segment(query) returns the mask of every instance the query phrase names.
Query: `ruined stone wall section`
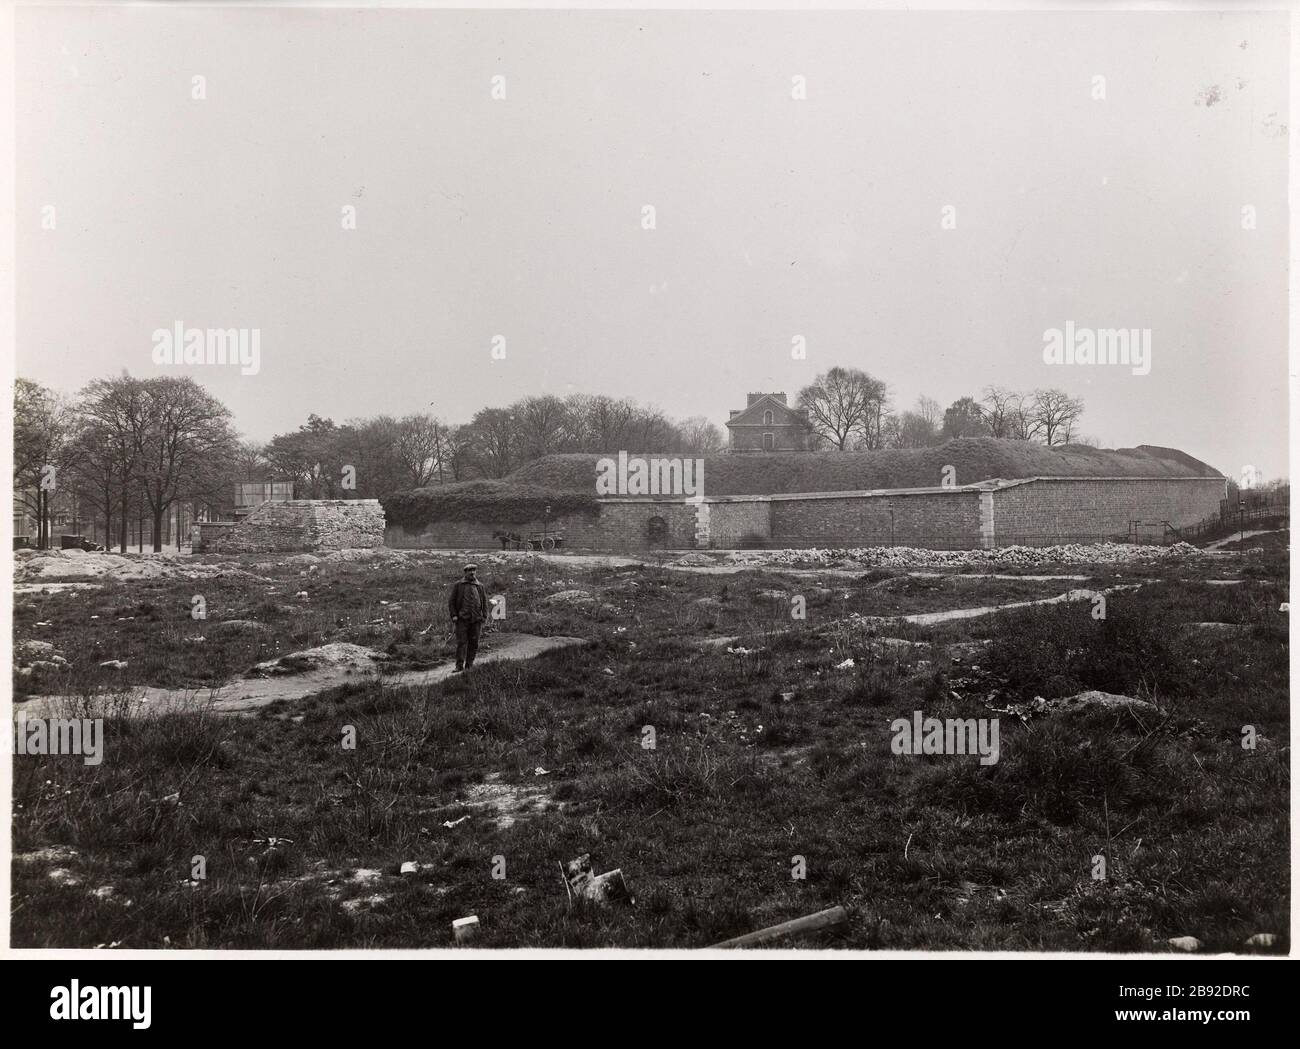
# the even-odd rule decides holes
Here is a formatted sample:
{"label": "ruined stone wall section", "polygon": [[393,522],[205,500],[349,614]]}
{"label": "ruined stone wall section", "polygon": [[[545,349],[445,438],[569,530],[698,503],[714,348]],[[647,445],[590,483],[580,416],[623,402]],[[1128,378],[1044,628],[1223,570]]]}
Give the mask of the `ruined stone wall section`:
{"label": "ruined stone wall section", "polygon": [[384,545],[385,521],[383,510],[378,500],[295,500],[283,502],[266,502],[233,527],[223,529],[204,544],[205,551],[230,553],[247,552],[305,552],[378,547]]}

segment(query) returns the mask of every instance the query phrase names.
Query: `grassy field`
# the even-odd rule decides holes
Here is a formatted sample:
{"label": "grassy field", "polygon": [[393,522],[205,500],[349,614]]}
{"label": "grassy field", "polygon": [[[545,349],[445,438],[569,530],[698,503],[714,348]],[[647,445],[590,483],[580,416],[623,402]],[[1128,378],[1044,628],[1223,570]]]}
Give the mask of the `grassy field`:
{"label": "grassy field", "polygon": [[[484,565],[488,592],[506,594],[508,631],[588,637],[589,643],[525,662],[489,664],[436,685],[398,689],[367,680],[242,717],[197,713],[109,719],[103,764],[30,756],[15,757],[13,940],[16,946],[231,947],[282,948],[449,946],[452,919],[478,914],[481,946],[697,947],[841,903],[851,921],[801,945],[861,948],[1165,951],[1168,937],[1197,936],[1208,950],[1237,951],[1251,934],[1288,930],[1288,681],[1285,561],[1253,554],[1215,567],[1067,568],[1090,583],[917,576],[875,570],[853,579],[748,571],[723,577],[641,567],[581,569],[536,562]],[[19,602],[16,636],[54,642],[70,663],[16,678],[19,690],[80,696],[68,709],[110,711],[119,683],[214,684],[275,655],[337,639],[371,646],[406,668],[446,661],[441,608],[456,560],[430,557],[303,566],[246,558],[250,579],[124,583]],[[1001,760],[892,754],[890,722],[918,710],[931,717],[1000,717]],[[1042,606],[925,628],[867,618],[1052,597],[1072,587],[1143,583],[1107,599],[1105,619],[1093,619],[1091,602]],[[604,908],[568,898],[558,865],[588,852],[598,872],[620,867],[637,902]],[[1019,717],[998,710],[1090,689],[1146,698],[1158,708]],[[188,618],[194,592],[207,598],[208,621]],[[262,627],[224,633],[217,620],[251,619]],[[1209,574],[1239,576],[1239,586],[1207,585]],[[791,618],[791,596],[804,597],[807,618]],[[1256,730],[1255,749],[1241,747],[1244,725]],[[701,642],[739,634],[730,646]]]}

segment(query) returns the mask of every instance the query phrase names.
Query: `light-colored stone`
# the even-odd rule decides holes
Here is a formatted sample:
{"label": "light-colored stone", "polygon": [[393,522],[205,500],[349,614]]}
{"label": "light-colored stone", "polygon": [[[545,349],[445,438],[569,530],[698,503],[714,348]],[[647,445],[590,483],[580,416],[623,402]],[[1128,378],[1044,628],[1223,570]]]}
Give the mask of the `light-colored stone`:
{"label": "light-colored stone", "polygon": [[289,654],[256,664],[253,669],[253,675],[268,675],[291,674],[346,667],[362,669],[373,669],[375,664],[388,659],[387,655],[356,644],[345,642],[335,642]]}

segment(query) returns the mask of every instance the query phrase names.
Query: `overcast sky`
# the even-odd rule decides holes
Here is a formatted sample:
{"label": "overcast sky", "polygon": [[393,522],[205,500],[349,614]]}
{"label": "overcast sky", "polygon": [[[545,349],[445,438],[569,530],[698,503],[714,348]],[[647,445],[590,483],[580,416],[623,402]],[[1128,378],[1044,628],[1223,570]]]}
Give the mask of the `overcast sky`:
{"label": "overcast sky", "polygon": [[[259,374],[214,366],[182,367],[226,402],[243,432],[259,440],[299,425],[309,412],[342,419],[434,409],[452,422],[531,393],[607,392],[723,423],[751,390],[796,391],[829,365],[859,366],[889,383],[899,409],[925,394],[946,405],[987,385],[1064,388],[1087,402],[1082,431],[1109,447],[1149,443],[1178,447],[1235,476],[1249,462],[1271,477],[1287,474],[1287,14],[1191,13],[647,13],[28,8],[17,10],[18,373],[69,392],[106,373],[154,374],[152,332],[173,326],[260,328]],[[1079,327],[1151,328],[1152,369],[1045,365],[1043,331],[1070,321]],[[807,360],[791,359],[793,336],[807,338]],[[356,207],[356,230],[342,229],[343,206]],[[506,336],[505,360],[489,355],[496,334]],[[805,77],[807,99],[792,99],[793,76]],[[43,206],[55,206],[56,229],[42,229]],[[642,229],[643,206],[655,207],[656,229]],[[956,229],[941,228],[945,205],[956,209]],[[206,99],[193,99],[193,77],[205,77]],[[1255,208],[1256,229],[1242,229],[1245,205]],[[490,97],[498,74],[507,98]]]}

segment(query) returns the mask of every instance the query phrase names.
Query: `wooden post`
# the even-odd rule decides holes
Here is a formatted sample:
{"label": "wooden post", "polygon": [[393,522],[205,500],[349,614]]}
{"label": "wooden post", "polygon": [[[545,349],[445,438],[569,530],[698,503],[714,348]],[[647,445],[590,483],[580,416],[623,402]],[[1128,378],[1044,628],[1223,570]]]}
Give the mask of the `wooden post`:
{"label": "wooden post", "polygon": [[727,949],[757,946],[764,943],[787,936],[815,932],[841,924],[848,920],[848,914],[844,906],[835,907],[747,934],[713,945],[715,949]]}

